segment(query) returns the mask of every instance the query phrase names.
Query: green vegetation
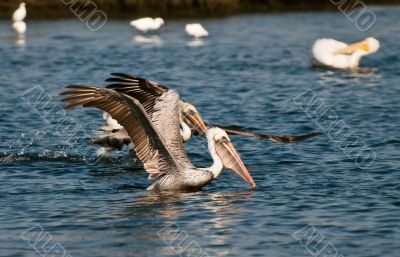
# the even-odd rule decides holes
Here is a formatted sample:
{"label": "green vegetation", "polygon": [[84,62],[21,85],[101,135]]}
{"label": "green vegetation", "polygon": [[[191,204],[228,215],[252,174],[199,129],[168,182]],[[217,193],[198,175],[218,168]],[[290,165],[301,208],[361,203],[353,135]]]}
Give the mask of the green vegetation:
{"label": "green vegetation", "polygon": [[[167,18],[185,18],[208,17],[216,17],[241,13],[262,12],[304,11],[323,10],[337,10],[335,3],[342,1],[351,4],[355,3],[360,0],[257,0],[25,0],[29,13],[28,18],[58,18],[73,17],[73,15],[63,3],[72,3],[84,5],[91,1],[95,3],[99,9],[103,11],[111,18],[134,18],[146,16],[159,16]],[[0,18],[9,18],[13,11],[18,6],[19,0],[0,0]],[[400,0],[362,0],[366,4],[399,4]]]}

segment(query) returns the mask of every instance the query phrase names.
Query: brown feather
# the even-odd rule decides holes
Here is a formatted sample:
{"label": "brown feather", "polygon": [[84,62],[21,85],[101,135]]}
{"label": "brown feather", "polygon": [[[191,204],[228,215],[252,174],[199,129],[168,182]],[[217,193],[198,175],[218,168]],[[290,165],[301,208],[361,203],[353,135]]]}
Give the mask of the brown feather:
{"label": "brown feather", "polygon": [[[165,142],[139,102],[135,99],[117,92],[113,90],[100,88],[79,86],[73,91],[67,91],[62,95],[72,95],[63,99],[71,103],[65,108],[73,108],[80,105],[87,107],[95,107],[107,112],[125,128],[131,139],[134,145],[134,149],[138,157],[144,164],[146,171],[150,173],[150,177],[153,179],[159,176],[173,172],[179,171],[181,164],[177,162],[174,156],[167,147]],[[89,97],[84,96],[89,92],[93,95]],[[175,115],[171,111],[171,115]]]}

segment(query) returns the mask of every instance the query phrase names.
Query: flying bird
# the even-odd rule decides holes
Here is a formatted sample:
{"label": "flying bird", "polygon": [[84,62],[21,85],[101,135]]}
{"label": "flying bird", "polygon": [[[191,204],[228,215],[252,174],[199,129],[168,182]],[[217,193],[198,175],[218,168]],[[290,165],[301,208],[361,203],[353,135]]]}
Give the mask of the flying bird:
{"label": "flying bird", "polygon": [[[102,148],[98,151],[98,155],[103,155],[111,152],[114,150],[121,150],[125,145],[129,145],[131,143],[130,138],[127,132],[116,120],[112,118],[110,114],[104,112],[103,117],[106,121],[106,126],[101,127],[98,133],[98,138],[91,140],[90,143],[102,146]],[[192,129],[187,123],[191,124],[191,125],[196,132],[205,135],[207,128],[200,116],[200,115],[194,107],[182,101],[181,100],[180,105],[181,114],[180,112],[180,133],[182,137],[183,142],[188,141],[192,136]],[[191,108],[196,111],[187,111]]]}
{"label": "flying bird", "polygon": [[130,24],[130,25],[134,27],[138,30],[144,33],[146,33],[149,31],[153,31],[157,30],[164,24],[164,20],[161,18],[155,18],[145,17],[147,18],[143,18],[131,21]]}
{"label": "flying bird", "polygon": [[375,53],[379,49],[380,45],[379,41],[374,38],[370,37],[360,42],[354,43],[349,45],[343,42],[332,39],[327,39],[325,38],[316,40],[313,46],[312,51],[314,57],[311,61],[312,66],[322,66],[343,69],[353,69],[358,68],[360,61],[363,56],[369,55]]}
{"label": "flying bird", "polygon": [[185,30],[188,35],[194,37],[195,39],[199,39],[199,38],[208,36],[209,34],[207,30],[199,23],[194,23],[192,24],[188,24],[185,26]]}
{"label": "flying bird", "polygon": [[109,88],[103,88],[72,85],[60,95],[66,95],[63,101],[70,102],[66,109],[78,106],[98,108],[108,113],[122,125],[130,136],[137,157],[143,164],[145,169],[149,174],[149,179],[157,179],[147,190],[164,191],[197,191],[219,176],[224,167],[230,169],[239,175],[255,188],[255,183],[233,146],[226,132],[218,128],[207,129],[206,135],[209,150],[213,160],[212,166],[205,168],[196,168],[190,161],[185,150],[180,133],[180,112],[179,108],[180,102],[179,94],[172,90],[168,90],[159,101],[157,106],[151,107],[143,105],[139,100]]}
{"label": "flying bird", "polygon": [[15,10],[12,16],[12,21],[15,22],[20,22],[24,20],[27,14],[26,7],[25,3],[23,1],[21,4],[20,2],[19,8]]}
{"label": "flying bird", "polygon": [[[111,73],[112,76],[105,81],[111,83],[106,87],[130,96],[139,100],[151,117],[155,107],[160,105],[160,101],[163,97],[170,89],[156,82],[139,77],[120,73]],[[179,107],[180,111],[181,132],[182,140],[185,142],[190,139],[192,135],[192,131],[201,135],[205,136],[206,127],[197,109],[191,104],[186,102],[180,101]],[[129,144],[129,138],[126,132],[120,131],[120,125],[114,120],[109,115],[107,119],[107,125],[101,129],[108,131],[103,134],[100,134],[100,138],[93,140],[92,143],[107,147],[108,153],[114,149],[120,149],[125,143]],[[227,133],[270,140],[271,141],[281,143],[292,143],[304,140],[319,135],[319,132],[298,136],[282,136],[272,135],[243,131],[223,126],[217,125],[208,125],[208,127],[219,127],[225,130]],[[115,148],[111,145],[106,146],[107,141],[115,144]]]}

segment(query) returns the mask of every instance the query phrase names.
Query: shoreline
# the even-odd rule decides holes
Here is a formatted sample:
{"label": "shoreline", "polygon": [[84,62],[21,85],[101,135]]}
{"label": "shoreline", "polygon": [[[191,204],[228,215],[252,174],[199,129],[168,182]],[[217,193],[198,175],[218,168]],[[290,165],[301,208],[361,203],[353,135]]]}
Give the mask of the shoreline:
{"label": "shoreline", "polygon": [[[121,0],[112,2],[104,0],[49,0],[43,4],[44,0],[40,0],[41,4],[38,4],[39,0],[24,0],[27,4],[28,14],[28,19],[59,19],[74,18],[75,14],[62,3],[68,1],[76,4],[69,7],[75,9],[82,13],[94,8],[92,5],[83,6],[88,2],[95,3],[95,8],[105,13],[109,19],[134,19],[148,16],[153,17],[161,17],[171,19],[191,19],[208,18],[227,17],[235,15],[281,13],[312,12],[324,12],[328,11],[335,12],[339,12],[338,6],[329,2],[339,0],[331,0],[321,3],[316,3],[317,0],[299,0],[289,4],[283,4],[282,1],[269,1],[273,3],[237,4],[235,0],[206,0],[209,4],[194,6],[182,4],[168,5],[166,1],[160,1],[155,4],[136,4],[127,2],[137,2],[134,0]],[[14,11],[18,6],[19,1],[5,0],[0,3],[0,19],[9,19]],[[400,0],[386,0],[382,1],[372,0],[365,0],[367,7],[392,6],[400,6]],[[354,0],[340,0],[349,3],[346,8],[351,8]],[[250,0],[247,2],[261,2],[263,1]],[[234,4],[228,4],[227,1]]]}

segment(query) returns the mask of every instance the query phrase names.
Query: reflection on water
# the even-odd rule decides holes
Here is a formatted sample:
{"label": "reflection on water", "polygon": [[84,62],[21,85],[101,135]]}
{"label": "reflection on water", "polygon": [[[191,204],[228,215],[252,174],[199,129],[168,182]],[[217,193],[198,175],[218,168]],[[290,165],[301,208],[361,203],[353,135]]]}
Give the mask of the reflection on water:
{"label": "reflection on water", "polygon": [[163,43],[160,37],[156,35],[149,36],[137,35],[138,36],[134,36],[133,40],[138,43],[145,44],[154,44],[159,45]]}
{"label": "reflection on water", "polygon": [[346,69],[342,70],[338,69],[315,69],[319,75],[318,83],[331,87],[337,85],[342,85],[344,86],[350,82],[367,84],[369,87],[374,86],[379,86],[378,82],[380,81],[381,77],[379,73],[379,69],[377,68],[361,67],[357,69]]}
{"label": "reflection on water", "polygon": [[16,36],[15,43],[19,46],[24,46],[26,45],[26,41],[25,36],[21,35],[20,34],[17,38]]}
{"label": "reflection on water", "polygon": [[[192,201],[199,201],[198,207],[200,212],[206,212],[217,216],[221,213],[232,213],[232,214],[240,212],[240,208],[234,208],[230,203],[231,201],[240,200],[247,200],[251,198],[253,193],[252,191],[223,194],[215,192],[199,191],[200,192],[188,193],[165,192],[163,193],[149,192],[135,199],[134,203],[123,212],[128,216],[133,216],[145,213],[147,215],[157,215],[166,218],[178,218],[180,214],[184,214],[184,210],[180,209],[183,202],[189,203]],[[221,220],[214,219],[210,217],[210,221],[215,222],[215,227],[218,228],[218,224]],[[144,209],[147,211],[138,213],[138,209]],[[199,198],[203,200],[208,198],[208,201],[200,201]],[[157,209],[153,207],[157,205]]]}
{"label": "reflection on water", "polygon": [[198,47],[203,46],[205,45],[205,41],[201,39],[194,39],[190,41],[187,44],[187,46],[192,47]]}
{"label": "reflection on water", "polygon": [[[128,205],[122,213],[122,217],[137,220],[145,220],[149,217],[154,217],[158,220],[157,225],[142,234],[141,237],[154,240],[155,229],[157,229],[156,234],[160,236],[160,232],[166,230],[173,226],[179,228],[179,234],[187,236],[186,245],[191,241],[196,241],[198,233],[205,235],[214,234],[212,238],[212,243],[216,245],[227,245],[231,238],[230,231],[238,224],[245,222],[243,213],[247,212],[244,208],[234,203],[241,201],[250,201],[253,196],[253,191],[230,193],[224,193],[201,191],[194,193],[157,193],[147,192],[136,198],[133,203]],[[181,248],[177,249],[171,248],[167,241],[165,246],[158,247],[156,251],[161,254],[166,254],[179,253],[186,250]],[[208,249],[209,253],[213,252],[212,256],[228,256],[227,252],[221,252],[217,254]],[[199,228],[201,231],[194,232],[193,228]]]}

